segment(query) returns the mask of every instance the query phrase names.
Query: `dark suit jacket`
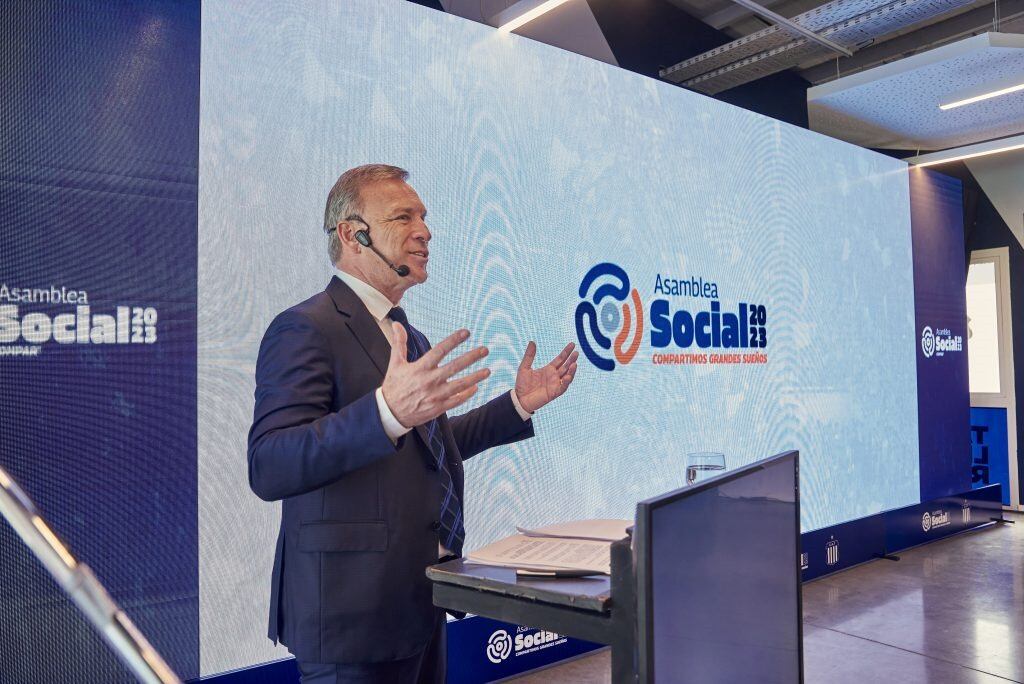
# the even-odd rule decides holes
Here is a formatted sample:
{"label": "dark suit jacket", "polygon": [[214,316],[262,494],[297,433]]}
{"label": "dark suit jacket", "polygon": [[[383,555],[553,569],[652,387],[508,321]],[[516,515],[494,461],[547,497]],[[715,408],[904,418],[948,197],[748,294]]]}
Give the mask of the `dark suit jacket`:
{"label": "dark suit jacket", "polygon": [[[301,661],[320,663],[376,662],[408,657],[424,649],[431,635],[436,614],[424,568],[437,561],[441,487],[439,475],[430,462],[425,429],[418,427],[393,444],[383,429],[374,394],[386,372],[391,350],[380,328],[356,294],[336,276],[324,291],[276,316],[263,338],[257,362],[254,421],[249,435],[248,459],[250,488],[264,500],[284,500],[272,578],[269,637],[284,644]],[[532,422],[523,422],[507,393],[457,418],[439,418],[449,466],[461,501],[463,492],[463,460],[486,449],[533,436]]]}

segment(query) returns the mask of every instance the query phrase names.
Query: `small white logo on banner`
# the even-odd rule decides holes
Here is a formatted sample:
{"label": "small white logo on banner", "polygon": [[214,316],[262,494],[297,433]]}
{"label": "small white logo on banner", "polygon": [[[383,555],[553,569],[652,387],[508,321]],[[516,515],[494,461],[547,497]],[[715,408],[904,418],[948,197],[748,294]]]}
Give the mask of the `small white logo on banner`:
{"label": "small white logo on banner", "polygon": [[801,555],[801,570],[806,570],[809,566],[809,556],[807,552],[803,552]]}
{"label": "small white logo on banner", "polygon": [[943,510],[924,513],[922,517],[922,530],[927,533],[931,530],[946,526],[950,524],[950,516],[948,512]]}
{"label": "small white logo on banner", "polygon": [[935,339],[931,326],[926,326],[922,332],[921,345],[922,351],[925,357],[928,358],[932,357],[935,351]]}
{"label": "small white logo on banner", "polygon": [[504,630],[498,630],[489,637],[486,650],[486,654],[489,661],[497,665],[508,658],[512,650],[512,639],[508,633]]}
{"label": "small white logo on banner", "polygon": [[962,352],[963,348],[962,335],[955,335],[949,328],[942,328],[934,331],[930,326],[926,326],[922,329],[921,338],[921,349],[925,358],[942,357],[947,353]]}
{"label": "small white logo on banner", "polygon": [[968,502],[966,500],[962,506],[962,521],[965,525],[969,525],[971,522],[971,508]]}

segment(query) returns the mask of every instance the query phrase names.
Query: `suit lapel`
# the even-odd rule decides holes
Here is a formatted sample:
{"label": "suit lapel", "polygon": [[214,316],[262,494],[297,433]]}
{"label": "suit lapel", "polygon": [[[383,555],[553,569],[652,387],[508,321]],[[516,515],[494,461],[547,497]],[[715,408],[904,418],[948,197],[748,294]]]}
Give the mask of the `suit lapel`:
{"label": "suit lapel", "polygon": [[387,371],[390,354],[390,347],[376,321],[356,294],[341,280],[334,276],[326,289],[339,312],[345,316],[347,325],[360,345],[383,376]]}
{"label": "suit lapel", "polygon": [[[386,375],[390,356],[390,345],[381,330],[377,322],[354,291],[340,279],[334,276],[326,289],[339,312],[347,317],[345,322],[360,345],[380,372],[382,377]],[[425,426],[419,425],[414,428],[429,452],[434,453],[429,444],[428,433]]]}

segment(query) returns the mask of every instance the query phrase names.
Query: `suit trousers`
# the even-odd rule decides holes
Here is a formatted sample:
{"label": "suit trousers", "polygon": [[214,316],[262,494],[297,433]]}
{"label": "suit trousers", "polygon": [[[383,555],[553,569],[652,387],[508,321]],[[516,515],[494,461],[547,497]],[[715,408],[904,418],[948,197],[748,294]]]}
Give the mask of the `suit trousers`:
{"label": "suit trousers", "polygon": [[426,648],[418,654],[401,660],[369,663],[333,664],[298,662],[301,677],[301,684],[444,684],[446,677],[447,652],[446,643],[446,620],[444,611],[437,611],[438,615],[432,637]]}

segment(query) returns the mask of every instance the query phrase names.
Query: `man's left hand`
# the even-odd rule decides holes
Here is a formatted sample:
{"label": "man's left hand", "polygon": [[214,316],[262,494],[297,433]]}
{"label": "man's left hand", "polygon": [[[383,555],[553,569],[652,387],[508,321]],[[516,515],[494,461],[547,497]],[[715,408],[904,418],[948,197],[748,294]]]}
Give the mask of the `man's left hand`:
{"label": "man's left hand", "polygon": [[535,342],[531,341],[519,366],[515,386],[515,393],[523,409],[532,413],[563,394],[572,382],[577,369],[578,351],[574,351],[575,343],[570,343],[548,364],[538,369],[532,367],[535,359],[537,348]]}

